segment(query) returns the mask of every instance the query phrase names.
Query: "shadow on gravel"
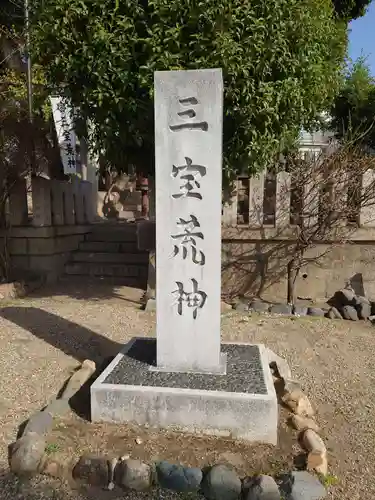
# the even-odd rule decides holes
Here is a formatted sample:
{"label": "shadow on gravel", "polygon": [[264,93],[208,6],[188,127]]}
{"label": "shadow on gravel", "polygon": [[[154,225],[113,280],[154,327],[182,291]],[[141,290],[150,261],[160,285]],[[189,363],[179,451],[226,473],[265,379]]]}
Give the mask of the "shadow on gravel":
{"label": "shadow on gravel", "polygon": [[[70,407],[77,415],[86,420],[90,420],[90,388],[92,384],[118,353],[121,349],[121,345],[82,326],[38,308],[28,307],[5,307],[0,309],[0,316],[27,330],[38,338],[61,350],[66,354],[73,357],[80,362],[89,359],[96,362],[96,370],[92,376],[69,401]],[[69,380],[70,376],[64,383],[56,397],[60,398]],[[19,427],[19,434],[21,434],[28,421],[27,420]]]}
{"label": "shadow on gravel", "polygon": [[145,292],[146,284],[142,287],[129,285],[116,285],[115,280],[95,278],[83,277],[76,277],[72,276],[70,280],[58,281],[57,283],[41,286],[37,289],[29,293],[27,297],[34,298],[59,297],[69,297],[76,300],[83,300],[98,301],[112,299],[120,300],[125,306],[130,306],[139,308],[142,304],[142,297]]}
{"label": "shadow on gravel", "polygon": [[38,308],[30,307],[13,307],[5,307],[0,309],[0,316],[27,330],[40,339],[59,349],[66,354],[81,362],[87,359],[92,359],[95,363],[100,364],[108,357],[117,355],[121,347],[121,345],[85,327]]}

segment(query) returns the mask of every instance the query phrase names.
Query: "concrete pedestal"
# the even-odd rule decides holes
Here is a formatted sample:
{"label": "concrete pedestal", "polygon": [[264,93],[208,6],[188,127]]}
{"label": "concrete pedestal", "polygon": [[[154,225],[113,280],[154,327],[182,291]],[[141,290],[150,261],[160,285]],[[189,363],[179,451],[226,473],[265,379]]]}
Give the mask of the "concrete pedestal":
{"label": "concrete pedestal", "polygon": [[155,428],[178,430],[195,433],[216,435],[275,444],[277,440],[278,406],[270,370],[268,364],[268,354],[263,345],[238,344],[222,344],[222,352],[227,355],[227,374],[223,375],[165,372],[155,371],[156,361],[156,339],[137,338],[129,342],[91,387],[91,415],[94,422],[104,421],[121,423],[130,422]]}

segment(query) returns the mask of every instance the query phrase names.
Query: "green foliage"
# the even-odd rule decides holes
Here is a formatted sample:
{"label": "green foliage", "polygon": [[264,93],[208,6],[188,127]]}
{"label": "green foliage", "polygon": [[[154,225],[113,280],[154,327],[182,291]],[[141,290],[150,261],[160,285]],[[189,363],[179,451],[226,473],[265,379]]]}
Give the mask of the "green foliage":
{"label": "green foliage", "polygon": [[339,95],[336,99],[331,113],[333,120],[332,124],[339,138],[345,137],[349,134],[354,136],[365,145],[375,148],[375,79],[371,76],[371,72],[364,59],[361,58],[350,66],[346,75],[345,82]]}
{"label": "green foliage", "polygon": [[272,161],[278,152],[288,147],[296,138],[301,127],[309,128],[321,111],[330,105],[338,89],[347,39],[346,24],[336,21],[331,0],[222,0],[88,0],[37,0],[33,21],[34,59],[45,67],[47,79],[52,89],[69,97],[81,116],[92,121],[97,148],[106,152],[111,164],[119,170],[126,169],[130,162],[143,172],[153,168],[153,74],[155,70],[189,69],[223,67],[225,85],[224,150],[226,172],[229,176],[242,170],[253,172],[263,168]]}
{"label": "green foliage", "polygon": [[45,449],[45,453],[48,455],[50,455],[59,451],[60,449],[59,445],[56,443],[50,443],[46,445]]}
{"label": "green foliage", "polygon": [[[27,118],[27,87],[26,74],[10,69],[4,69],[0,74],[0,88],[1,90],[0,105],[7,103],[7,108],[12,102],[14,110],[14,114],[23,118]],[[33,94],[33,112],[46,122],[51,118],[51,107],[47,90],[46,89],[46,81],[43,69],[39,65],[34,65],[32,74]]]}
{"label": "green foliage", "polygon": [[9,28],[12,26],[19,28],[22,28],[24,24],[24,11],[23,0],[1,0],[0,5],[0,26],[4,26]]}
{"label": "green foliage", "polygon": [[327,488],[334,486],[336,486],[339,482],[339,480],[337,476],[330,474],[325,475],[321,474],[319,475],[319,479],[323,485]]}
{"label": "green foliage", "polygon": [[369,6],[372,0],[333,0],[334,7],[337,14],[339,18],[349,21],[353,20],[365,15],[367,7]]}

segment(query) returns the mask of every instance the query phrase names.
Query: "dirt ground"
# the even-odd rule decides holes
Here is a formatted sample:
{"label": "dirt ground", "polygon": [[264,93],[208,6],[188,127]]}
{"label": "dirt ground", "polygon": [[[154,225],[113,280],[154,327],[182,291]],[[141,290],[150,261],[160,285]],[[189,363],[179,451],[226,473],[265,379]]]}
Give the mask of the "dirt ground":
{"label": "dirt ground", "polygon": [[[20,424],[56,396],[64,382],[83,359],[90,358],[99,363],[106,357],[115,355],[125,341],[134,336],[154,335],[155,314],[141,311],[139,305],[141,291],[103,287],[84,288],[65,284],[63,289],[45,289],[34,297],[4,304],[0,310],[0,376],[2,387],[0,398],[1,448],[0,498],[35,500],[50,498],[61,500],[111,500],[115,497],[109,492],[71,491],[68,486],[48,479],[38,478],[31,481],[20,481],[7,473],[7,445],[15,439]],[[330,473],[338,477],[338,484],[330,489],[329,498],[341,500],[372,500],[375,496],[375,423],[374,416],[375,396],[373,368],[375,327],[370,324],[310,318],[250,317],[230,311],[222,316],[222,338],[226,341],[262,342],[289,361],[295,379],[299,381],[317,409],[317,418],[329,452]],[[128,426],[94,426],[73,413],[65,419],[56,422],[50,441],[60,454],[75,456],[90,450],[111,455],[128,454],[148,461],[159,458],[170,460],[177,458],[187,465],[201,465],[220,462],[232,463],[242,475],[258,472],[279,471],[291,465],[293,457],[299,450],[295,434],[285,424],[285,420],[281,414],[279,447],[251,446],[223,439],[176,435],[172,433],[156,433]],[[127,495],[127,498],[178,498],[164,493],[154,493],[151,497]],[[136,438],[141,438],[142,444],[137,444]]]}
{"label": "dirt ground", "polygon": [[78,459],[80,455],[87,452],[111,458],[128,455],[134,458],[149,462],[164,460],[193,467],[205,467],[219,463],[224,463],[232,465],[241,477],[251,474],[261,473],[265,474],[283,472],[293,466],[293,453],[299,450],[296,433],[286,425],[287,410],[283,410],[280,420],[279,439],[278,446],[253,444],[218,437],[189,435],[175,432],[155,431],[132,425],[91,424],[73,414],[69,417],[57,421],[54,429],[48,439],[48,448],[52,450],[51,457],[56,456],[65,461]]}

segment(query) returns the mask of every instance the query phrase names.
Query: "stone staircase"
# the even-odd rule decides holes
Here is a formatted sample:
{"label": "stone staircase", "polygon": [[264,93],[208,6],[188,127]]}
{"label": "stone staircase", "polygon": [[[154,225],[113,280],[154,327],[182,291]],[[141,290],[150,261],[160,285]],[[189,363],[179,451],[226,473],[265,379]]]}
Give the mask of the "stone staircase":
{"label": "stone staircase", "polygon": [[92,225],[92,231],[85,236],[85,240],[81,242],[77,251],[73,252],[69,261],[65,267],[65,280],[69,277],[102,281],[109,281],[115,285],[141,288],[145,289],[147,285],[148,261],[148,252],[139,251],[137,245],[137,225],[133,223],[100,223]]}

